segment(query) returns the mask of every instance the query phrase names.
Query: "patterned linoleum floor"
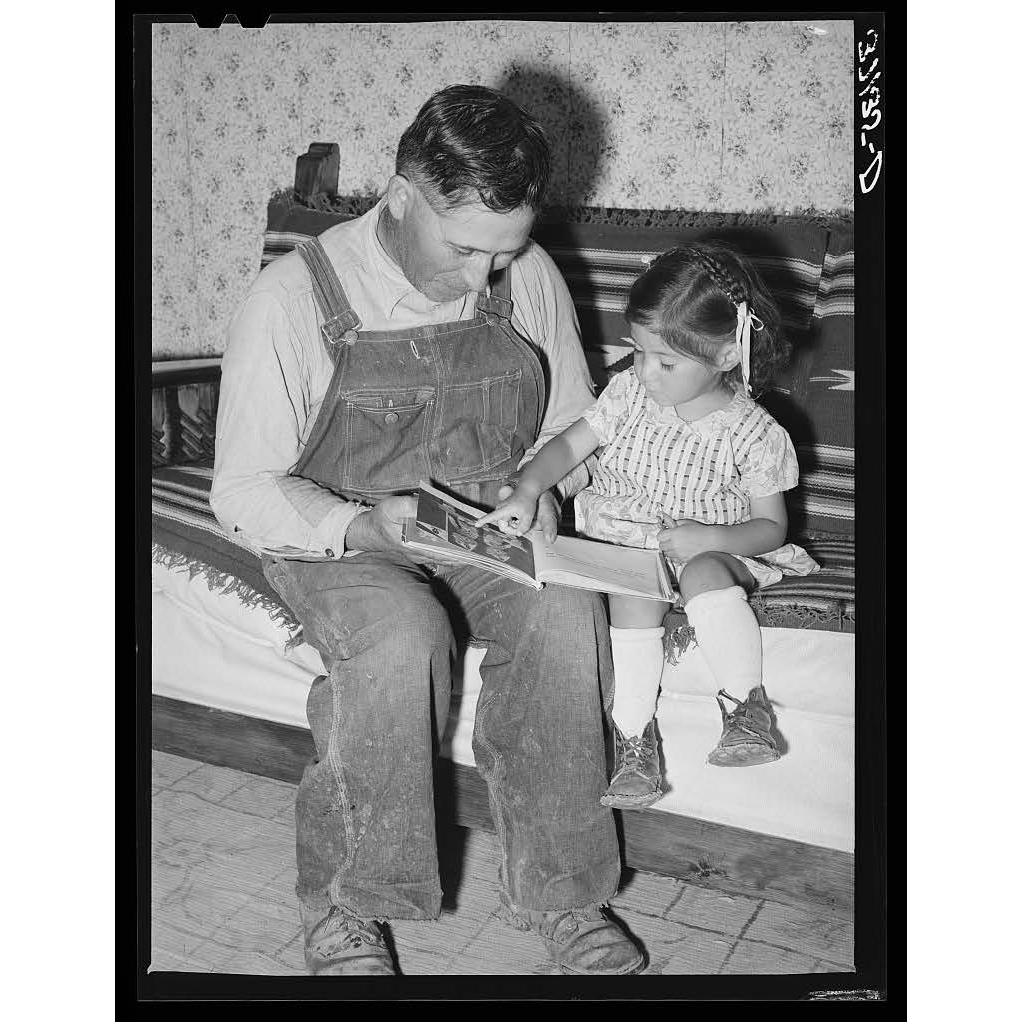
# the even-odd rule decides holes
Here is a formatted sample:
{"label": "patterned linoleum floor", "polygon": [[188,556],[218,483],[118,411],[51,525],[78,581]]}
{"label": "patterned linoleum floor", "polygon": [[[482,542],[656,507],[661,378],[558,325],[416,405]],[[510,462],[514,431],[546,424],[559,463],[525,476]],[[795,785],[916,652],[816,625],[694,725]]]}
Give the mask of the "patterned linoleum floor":
{"label": "patterned linoleum floor", "polygon": [[[303,951],[294,892],[293,785],[154,751],[152,783],[152,953],[150,971],[285,975],[304,975]],[[854,971],[851,918],[813,914],[770,901],[728,895],[668,877],[626,870],[612,910],[646,948],[650,963],[646,974],[788,974]],[[446,897],[439,921],[395,921],[391,926],[400,971],[406,975],[557,975],[538,935],[516,931],[492,916],[499,853],[491,833],[453,828],[440,855]]]}

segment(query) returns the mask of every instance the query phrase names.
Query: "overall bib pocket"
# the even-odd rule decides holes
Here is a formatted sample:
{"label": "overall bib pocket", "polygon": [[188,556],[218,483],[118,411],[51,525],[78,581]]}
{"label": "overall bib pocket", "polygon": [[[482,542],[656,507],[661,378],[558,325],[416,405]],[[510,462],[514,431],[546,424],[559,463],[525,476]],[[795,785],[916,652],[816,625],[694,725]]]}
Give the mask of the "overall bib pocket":
{"label": "overall bib pocket", "polygon": [[433,388],[365,390],[342,393],[344,449],[342,488],[370,496],[415,489],[420,478],[429,474],[424,452],[433,417],[435,392]]}
{"label": "overall bib pocket", "polygon": [[[464,480],[508,471],[515,454],[515,435],[519,422],[519,402],[523,369],[517,368],[509,372],[470,383],[453,383],[448,387],[440,437],[436,440],[444,457],[447,478]],[[524,453],[523,449],[517,452],[519,458]]]}

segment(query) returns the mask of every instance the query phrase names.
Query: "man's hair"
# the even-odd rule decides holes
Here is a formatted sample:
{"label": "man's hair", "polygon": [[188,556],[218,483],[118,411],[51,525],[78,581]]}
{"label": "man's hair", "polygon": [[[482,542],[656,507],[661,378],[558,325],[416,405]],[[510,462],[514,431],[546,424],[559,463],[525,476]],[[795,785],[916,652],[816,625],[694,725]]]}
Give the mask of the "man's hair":
{"label": "man's hair", "polygon": [[525,206],[538,210],[550,179],[550,148],[542,126],[503,94],[484,86],[452,85],[430,96],[401,137],[396,156],[396,172],[427,188],[447,208],[466,202],[480,201],[495,212],[506,213]]}

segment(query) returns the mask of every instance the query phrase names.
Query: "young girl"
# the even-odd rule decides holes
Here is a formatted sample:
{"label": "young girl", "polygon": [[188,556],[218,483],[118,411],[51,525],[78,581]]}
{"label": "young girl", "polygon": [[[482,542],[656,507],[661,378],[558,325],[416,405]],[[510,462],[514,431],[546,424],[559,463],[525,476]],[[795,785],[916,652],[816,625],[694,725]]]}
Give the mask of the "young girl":
{"label": "young girl", "polygon": [[[788,434],[750,395],[764,391],[788,354],[777,309],[748,259],[720,243],[699,243],[677,248],[659,257],[632,285],[625,314],[634,348],[634,367],[617,375],[583,417],[546,445],[522,471],[514,494],[478,522],[492,522],[518,536],[532,527],[539,495],[600,449],[588,487],[575,497],[576,526],[583,535],[620,544],[662,549],[676,575],[681,599],[701,650],[719,685],[723,732],[708,761],[718,766],[744,766],[772,761],[780,756],[771,729],[771,711],[761,684],[762,638],[746,594],[790,574],[807,575],[820,567],[802,548],[785,543],[787,520],[783,492],[798,484],[798,463]],[[616,677],[613,710],[616,764],[603,804],[624,808],[650,805],[662,796],[654,716],[663,663],[663,618],[671,604],[609,595],[610,630]],[[749,692],[742,702],[725,692],[724,685]],[[721,697],[736,705],[729,712]]]}

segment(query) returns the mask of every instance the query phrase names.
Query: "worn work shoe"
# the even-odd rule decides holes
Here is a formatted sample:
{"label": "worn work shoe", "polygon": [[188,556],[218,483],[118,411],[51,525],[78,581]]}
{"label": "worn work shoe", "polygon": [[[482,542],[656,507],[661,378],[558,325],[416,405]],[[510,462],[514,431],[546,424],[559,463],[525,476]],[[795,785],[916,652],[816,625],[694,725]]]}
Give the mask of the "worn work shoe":
{"label": "worn work shoe", "polygon": [[627,737],[614,724],[614,767],[612,777],[607,790],[600,800],[603,805],[621,809],[645,807],[654,803],[662,797],[660,759],[656,741],[655,719],[648,721],[640,736]]}
{"label": "worn work shoe", "polygon": [[328,915],[306,936],[305,958],[308,971],[313,975],[345,976],[350,975],[395,975],[393,960],[377,923],[361,920],[345,909],[333,905]]}
{"label": "worn work shoe", "polygon": [[590,976],[631,974],[642,970],[646,964],[645,956],[617,924],[607,917],[601,907],[549,911],[529,910],[514,905],[505,891],[500,892],[500,905],[494,914],[516,929],[536,932],[541,935],[557,967],[564,974]]}
{"label": "worn work shoe", "polygon": [[[713,765],[735,767],[756,765],[777,760],[780,755],[776,741],[771,733],[772,723],[772,711],[762,686],[752,689],[744,703],[739,701],[721,689],[717,696],[723,722],[722,735],[717,745],[708,756],[708,762]],[[733,710],[727,711],[721,696],[736,704]]]}

